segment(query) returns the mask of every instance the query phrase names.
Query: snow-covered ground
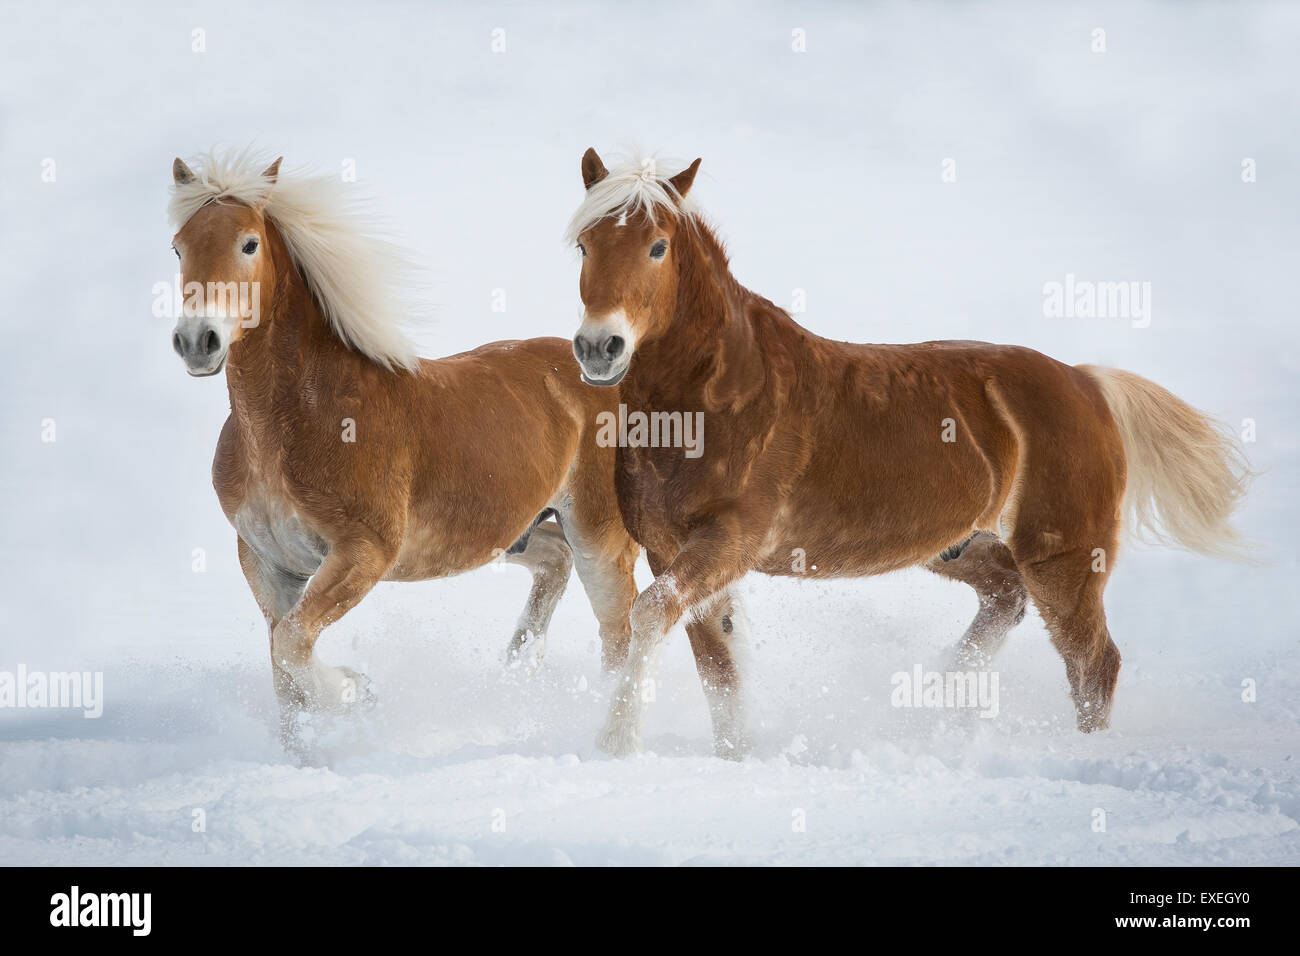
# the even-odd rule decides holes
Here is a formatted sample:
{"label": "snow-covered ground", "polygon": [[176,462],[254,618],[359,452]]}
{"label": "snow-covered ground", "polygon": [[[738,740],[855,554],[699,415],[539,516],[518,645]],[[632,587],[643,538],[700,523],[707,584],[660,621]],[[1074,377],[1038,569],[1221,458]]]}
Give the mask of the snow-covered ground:
{"label": "snow-covered ground", "polygon": [[[1295,864],[1300,861],[1300,680],[1296,595],[1300,429],[1296,424],[1297,68],[1300,10],[1284,5],[897,6],[702,4],[313,4],[35,5],[2,0],[0,43],[0,669],[103,671],[105,712],[0,709],[0,863],[850,863]],[[575,581],[556,614],[547,661],[533,678],[501,667],[500,655],[528,586],[525,571],[485,569],[452,581],[383,586],[321,640],[322,656],[375,677],[381,702],[366,718],[322,728],[317,767],[291,764],[276,743],[265,634],[208,479],[211,451],[228,406],[223,380],[191,381],[169,347],[170,320],[151,317],[152,287],[174,273],[164,209],[171,157],[247,142],[327,170],[353,160],[360,181],[433,274],[437,314],[421,333],[425,354],[448,354],[496,338],[572,333],[578,321],[577,261],[558,239],[580,195],[579,154],[634,143],[705,162],[696,193],[729,241],[739,277],[783,305],[807,295],[803,323],[824,334],[865,342],[971,337],[1030,345],[1064,360],[1132,368],[1235,424],[1254,420],[1250,459],[1261,473],[1241,520],[1267,561],[1247,568],[1163,550],[1127,550],[1108,588],[1109,623],[1125,658],[1111,731],[1086,738],[1075,731],[1063,668],[1032,611],[1001,655],[998,718],[890,707],[891,674],[937,663],[975,610],[971,592],[919,571],[835,584],[748,578],[755,755],[737,764],[712,758],[705,705],[683,633],[673,635],[642,758],[610,760],[593,749],[609,687],[600,677],[593,618]],[[1151,282],[1152,320],[1045,318],[1042,286],[1070,274],[1086,280]]]}

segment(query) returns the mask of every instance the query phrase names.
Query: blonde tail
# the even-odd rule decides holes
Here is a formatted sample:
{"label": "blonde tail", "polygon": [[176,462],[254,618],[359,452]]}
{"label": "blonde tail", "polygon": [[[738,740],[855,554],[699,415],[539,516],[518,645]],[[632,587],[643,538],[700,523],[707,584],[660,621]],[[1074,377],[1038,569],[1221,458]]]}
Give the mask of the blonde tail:
{"label": "blonde tail", "polygon": [[1248,548],[1230,522],[1253,476],[1232,431],[1150,380],[1124,370],[1082,365],[1077,368],[1097,382],[1119,428],[1128,467],[1124,509],[1127,528],[1137,536],[1165,544],[1174,544],[1199,553],[1249,562]]}

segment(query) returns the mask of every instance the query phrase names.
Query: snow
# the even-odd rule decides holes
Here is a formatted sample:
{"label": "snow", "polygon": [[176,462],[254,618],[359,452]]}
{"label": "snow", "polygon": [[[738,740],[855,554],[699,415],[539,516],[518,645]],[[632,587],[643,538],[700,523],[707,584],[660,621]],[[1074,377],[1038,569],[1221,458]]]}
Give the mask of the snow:
{"label": "snow", "polygon": [[[0,709],[0,860],[8,863],[857,864],[1298,864],[1300,699],[1295,590],[1300,445],[1294,395],[1300,338],[1294,318],[1297,9],[1090,5],[1082,9],[704,5],[398,5],[194,4],[161,9],[3,4],[0,49],[0,324],[0,669],[103,671],[105,711]],[[211,450],[228,409],[223,381],[190,381],[170,348],[170,319],[151,317],[152,288],[175,272],[164,210],[172,156],[250,142],[328,171],[349,161],[418,260],[431,265],[437,312],[420,339],[425,354],[451,354],[493,338],[572,334],[578,325],[577,258],[558,238],[580,198],[579,155],[633,141],[703,165],[695,193],[730,245],[739,278],[783,305],[806,292],[808,327],[862,342],[971,337],[1033,346],[1063,360],[1129,367],[1233,423],[1256,422],[1250,457],[1260,474],[1241,520],[1266,561],[1255,568],[1136,546],[1122,555],[1107,593],[1109,626],[1125,658],[1110,732],[1077,734],[1062,666],[1032,610],[999,657],[999,717],[890,707],[891,674],[937,666],[976,609],[970,590],[919,571],[834,584],[746,578],[753,757],[738,763],[714,760],[704,700],[683,633],[669,637],[641,757],[613,761],[594,750],[612,683],[600,675],[595,622],[575,580],[559,606],[539,672],[504,667],[502,656],[529,581],[513,566],[417,585],[384,585],[321,639],[321,656],[372,676],[380,703],[361,719],[321,723],[311,766],[289,761],[277,743],[264,626],[237,568],[233,537],[209,484]],[[1044,317],[1042,286],[1066,279],[1151,282],[1152,323]],[[1257,160],[1258,182],[1241,182],[1242,159]],[[1106,29],[1106,53],[1090,52],[1094,27]],[[957,182],[940,182],[943,159],[955,159]],[[807,53],[791,51],[793,29],[806,30]]]}

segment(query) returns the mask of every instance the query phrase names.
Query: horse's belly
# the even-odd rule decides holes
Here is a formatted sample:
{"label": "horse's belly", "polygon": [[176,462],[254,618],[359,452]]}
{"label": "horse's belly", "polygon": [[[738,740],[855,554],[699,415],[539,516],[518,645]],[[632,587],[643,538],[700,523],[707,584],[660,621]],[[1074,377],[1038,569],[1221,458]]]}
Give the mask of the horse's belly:
{"label": "horse's belly", "polygon": [[258,490],[246,497],[234,516],[233,522],[239,536],[263,560],[286,572],[304,577],[312,575],[320,565],[328,550],[327,542],[307,526],[289,503]]}
{"label": "horse's belly", "polygon": [[413,522],[409,524],[396,561],[384,580],[409,582],[449,577],[483,565],[505,551],[506,547],[469,534],[458,535],[440,524]]}
{"label": "horse's belly", "polygon": [[485,495],[482,499],[460,499],[454,508],[441,503],[435,507],[427,502],[411,509],[403,541],[396,560],[384,580],[394,581],[419,581],[453,576],[486,565],[508,553],[546,505],[528,505],[521,508],[519,502],[507,503]]}
{"label": "horse's belly", "polygon": [[792,532],[774,532],[769,535],[756,569],[768,575],[816,578],[864,577],[887,573],[916,565],[934,557],[945,545],[938,546],[895,538],[891,540],[876,540],[852,535],[824,534],[811,536]]}
{"label": "horse's belly", "polygon": [[858,577],[886,573],[923,563],[969,534],[978,522],[981,498],[965,489],[953,487],[942,494],[920,500],[879,501],[868,495],[846,495],[843,499],[788,502],[780,510],[760,551],[762,558],[757,568],[766,574],[817,577]]}

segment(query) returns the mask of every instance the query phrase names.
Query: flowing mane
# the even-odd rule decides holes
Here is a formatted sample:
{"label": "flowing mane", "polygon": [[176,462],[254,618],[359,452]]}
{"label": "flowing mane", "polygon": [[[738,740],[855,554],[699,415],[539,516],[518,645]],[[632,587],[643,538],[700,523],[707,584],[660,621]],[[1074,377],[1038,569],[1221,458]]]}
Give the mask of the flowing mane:
{"label": "flowing mane", "polygon": [[401,290],[412,289],[411,267],[402,250],[376,234],[377,225],[363,201],[348,195],[338,177],[308,173],[303,170],[282,171],[274,183],[261,175],[269,162],[247,151],[205,154],[199,158],[193,182],[173,186],[167,212],[177,230],[208,202],[234,201],[264,208],[264,215],[276,225],[336,336],[349,346],[385,368],[416,371],[419,359],[399,323],[412,314],[411,303],[403,301]]}
{"label": "flowing mane", "polygon": [[668,218],[679,218],[687,222],[695,222],[697,210],[690,197],[682,198],[669,179],[684,167],[675,164],[668,172],[660,168],[663,164],[653,156],[638,156],[619,161],[610,169],[607,176],[587,189],[583,202],[573,216],[565,232],[565,242],[571,245],[577,242],[577,237],[603,219],[616,216],[621,218],[643,212],[655,221],[660,214]]}

